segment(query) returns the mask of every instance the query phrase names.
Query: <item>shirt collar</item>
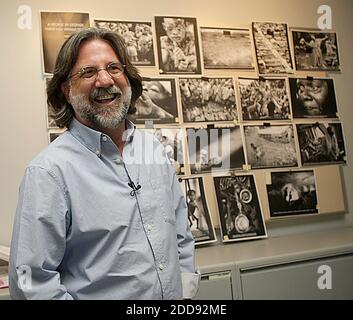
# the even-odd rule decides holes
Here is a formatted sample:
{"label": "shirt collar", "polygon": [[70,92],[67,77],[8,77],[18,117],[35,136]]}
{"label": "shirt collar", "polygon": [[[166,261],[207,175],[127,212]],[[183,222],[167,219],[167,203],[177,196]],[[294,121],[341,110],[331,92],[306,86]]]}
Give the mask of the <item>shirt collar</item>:
{"label": "shirt collar", "polygon": [[[105,134],[99,131],[90,128],[80,122],[74,117],[70,124],[69,129],[70,133],[81,143],[87,148],[98,156],[102,155],[101,154],[101,145],[102,137],[106,136]],[[133,139],[136,127],[134,125],[130,120],[126,119],[125,121],[126,129],[123,139],[125,138],[126,143],[130,143]]]}

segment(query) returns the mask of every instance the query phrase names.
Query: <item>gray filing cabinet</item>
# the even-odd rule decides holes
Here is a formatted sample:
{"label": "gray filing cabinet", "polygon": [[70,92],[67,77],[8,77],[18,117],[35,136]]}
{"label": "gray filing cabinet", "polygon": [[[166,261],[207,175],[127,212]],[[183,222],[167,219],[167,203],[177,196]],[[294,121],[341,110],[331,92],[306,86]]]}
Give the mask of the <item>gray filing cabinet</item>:
{"label": "gray filing cabinet", "polygon": [[[327,299],[353,299],[353,255],[346,255],[342,256],[293,263],[282,265],[277,265],[263,268],[241,269],[240,273],[242,293],[243,299],[247,300],[266,299],[274,299],[278,300],[285,299],[289,300],[312,299],[316,300]],[[325,273],[319,269],[321,266],[325,266]],[[326,283],[326,287],[321,285]]]}
{"label": "gray filing cabinet", "polygon": [[[247,241],[229,244],[197,248],[196,253],[196,264],[203,274],[197,299],[208,299],[212,300],[225,299],[243,300],[268,299],[291,299],[295,300],[310,299],[342,299],[353,300],[353,227],[333,230],[318,231],[304,234],[284,236],[253,241]],[[327,266],[332,273],[332,289],[320,288],[318,284],[324,274],[319,272],[320,266]]]}
{"label": "gray filing cabinet", "polygon": [[194,300],[233,300],[232,279],[231,275],[231,271],[226,271],[222,272],[218,272],[202,274],[200,283],[199,290]]}

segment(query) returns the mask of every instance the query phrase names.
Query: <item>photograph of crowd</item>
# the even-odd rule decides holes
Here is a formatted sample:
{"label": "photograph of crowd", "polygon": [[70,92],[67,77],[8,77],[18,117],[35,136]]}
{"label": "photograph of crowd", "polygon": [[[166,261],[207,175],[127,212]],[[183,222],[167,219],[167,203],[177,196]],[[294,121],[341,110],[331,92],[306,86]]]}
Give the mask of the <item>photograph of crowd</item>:
{"label": "photograph of crowd", "polygon": [[198,246],[198,245],[211,243],[217,241],[214,227],[211,215],[210,215],[207,204],[204,186],[202,177],[196,178],[182,179],[181,187],[185,197],[187,205],[188,211],[188,223],[195,241],[195,245]]}
{"label": "photograph of crowd", "polygon": [[337,111],[337,106],[335,93],[333,79],[323,78],[289,78],[289,82],[291,95],[293,118],[338,118]]}
{"label": "photograph of crowd", "polygon": [[266,168],[289,167],[298,166],[293,126],[291,125],[266,125],[262,126],[244,126],[244,132],[247,158],[247,162],[251,167],[253,169]]}
{"label": "photograph of crowd", "polygon": [[270,74],[293,74],[293,67],[289,44],[288,37],[287,24],[277,23],[269,23],[253,22],[252,26],[257,62],[259,74],[267,75]]}
{"label": "photograph of crowd", "polygon": [[235,92],[233,78],[211,78],[201,77],[199,78],[179,78],[179,84],[180,94],[182,103],[183,117],[183,122],[206,122],[229,121],[238,120]]}
{"label": "photograph of crowd", "polygon": [[147,121],[153,121],[154,123],[173,124],[178,123],[179,121],[176,91],[176,84],[174,78],[143,78],[142,84],[143,86],[143,90],[142,94],[136,102],[135,106],[136,112],[133,114],[129,114],[128,117],[131,121],[137,124],[145,123]]}
{"label": "photograph of crowd", "polygon": [[323,164],[335,164],[346,163],[346,154],[343,131],[340,123],[317,123],[313,124],[297,124],[297,129],[302,165]]}
{"label": "photograph of crowd", "polygon": [[244,69],[255,70],[252,51],[252,43],[249,29],[212,28],[202,27],[200,29],[202,46],[204,69]]}
{"label": "photograph of crowd", "polygon": [[155,21],[156,35],[158,52],[159,70],[161,74],[201,74],[200,51],[199,47],[197,23],[196,18],[184,17],[172,17],[156,16]]}
{"label": "photograph of crowd", "polygon": [[184,153],[184,130],[177,128],[156,128],[151,130],[155,137],[160,141],[163,146],[165,150],[166,155],[170,162],[174,166],[177,175],[185,175],[185,168],[184,166],[185,162]]}
{"label": "photograph of crowd", "polygon": [[339,50],[338,52],[337,33],[322,31],[296,30],[292,29],[293,44],[294,50],[296,70],[301,71],[307,71],[311,70],[320,71],[340,71]]}
{"label": "photograph of crowd", "polygon": [[223,242],[245,240],[263,238],[267,237],[267,233],[257,193],[254,177],[253,175],[245,175],[241,176],[214,177],[215,186],[220,219]]}
{"label": "photograph of crowd", "polygon": [[249,120],[287,120],[291,118],[289,102],[289,96],[286,79],[267,79],[259,78],[261,79],[239,78],[238,81],[240,96],[242,115],[242,120],[248,121]]}
{"label": "photograph of crowd", "polygon": [[271,172],[271,184],[267,185],[267,190],[270,213],[270,217],[274,217],[289,216],[307,214],[314,214],[318,213],[317,204],[317,198],[315,177],[313,169],[307,171]]}
{"label": "photograph of crowd", "polygon": [[209,172],[215,172],[233,170],[241,170],[245,162],[242,139],[239,125],[229,128],[207,128],[195,129],[191,128],[187,129],[187,135],[188,149],[190,169],[192,174],[199,174]]}
{"label": "photograph of crowd", "polygon": [[75,12],[51,12],[44,11],[40,12],[41,24],[42,48],[43,70],[46,75],[53,74],[57,57],[57,56],[62,45],[71,34],[79,30],[90,27],[90,20],[89,13]]}
{"label": "photograph of crowd", "polygon": [[122,36],[126,44],[127,53],[132,64],[140,66],[155,66],[154,49],[153,41],[152,24],[151,22],[121,21],[101,20],[95,19],[94,23],[96,27],[101,28],[107,29],[115,32]]}

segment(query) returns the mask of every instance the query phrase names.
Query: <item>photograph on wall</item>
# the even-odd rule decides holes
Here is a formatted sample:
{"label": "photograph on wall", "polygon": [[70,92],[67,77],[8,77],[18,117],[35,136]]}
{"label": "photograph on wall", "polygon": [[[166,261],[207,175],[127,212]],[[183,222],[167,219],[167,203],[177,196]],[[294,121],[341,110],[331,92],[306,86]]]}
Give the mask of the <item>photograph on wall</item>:
{"label": "photograph on wall", "polygon": [[185,160],[184,133],[183,129],[177,128],[162,128],[146,129],[140,128],[141,131],[154,133],[154,135],[164,147],[166,155],[171,163],[174,167],[177,175],[185,175]]}
{"label": "photograph on wall", "polygon": [[79,30],[90,27],[90,22],[89,13],[69,12],[45,12],[40,12],[41,18],[41,27],[43,62],[43,66],[44,74],[52,74],[54,70],[57,56],[62,45],[71,34]]}
{"label": "photograph on wall", "polygon": [[205,69],[236,69],[255,70],[252,49],[252,41],[249,29],[216,28],[205,27],[200,27],[203,57],[203,64]]}
{"label": "photograph on wall", "polygon": [[156,16],[155,21],[156,35],[159,66],[159,72],[162,74],[201,74],[200,51],[199,46],[197,22],[196,18],[184,17]]}
{"label": "photograph on wall", "polygon": [[294,72],[290,49],[289,45],[287,24],[282,23],[262,22],[253,22],[252,26],[258,69],[259,74],[266,75],[275,74],[273,75],[284,74],[291,74]]}
{"label": "photograph on wall", "polygon": [[129,59],[131,63],[137,66],[155,66],[154,47],[152,23],[150,22],[124,21],[103,20],[99,19],[94,19],[94,23],[95,27],[109,30],[115,32],[121,36],[124,40],[126,44],[127,52]]}
{"label": "photograph on wall", "polygon": [[212,128],[212,127],[196,129],[192,128],[187,128],[187,140],[190,169],[192,174],[199,174],[207,172],[214,172],[234,170],[241,170],[245,162],[240,126],[235,126],[228,128]]}
{"label": "photograph on wall", "polygon": [[48,141],[49,145],[51,143],[62,134],[68,130],[64,129],[58,129],[56,130],[49,130],[48,133]]}
{"label": "photograph on wall", "polygon": [[337,33],[323,30],[313,31],[314,30],[296,29],[292,29],[293,44],[295,60],[296,70],[301,71],[340,71],[340,64],[338,46],[337,37]]}
{"label": "photograph on wall", "polygon": [[183,117],[183,122],[208,122],[231,121],[238,120],[236,101],[235,89],[233,78],[212,78],[200,77],[198,78],[179,78],[179,86],[182,105]]}
{"label": "photograph on wall", "polygon": [[291,119],[290,107],[289,103],[290,99],[289,92],[286,79],[282,78],[281,79],[247,78],[238,78],[238,82],[242,117],[242,120],[246,121],[255,120],[287,120]]}
{"label": "photograph on wall", "polygon": [[286,167],[294,167],[298,165],[294,134],[294,129],[292,125],[263,125],[261,126],[244,126],[244,132],[247,158],[247,162],[251,167],[252,169]]}
{"label": "photograph on wall", "polygon": [[147,121],[153,121],[153,123],[162,124],[172,124],[179,123],[178,109],[176,91],[176,82],[174,78],[142,78],[143,91],[142,94],[136,102],[135,106],[136,112],[133,114],[129,114],[128,117],[134,124],[141,124]]}
{"label": "photograph on wall", "polygon": [[[50,129],[54,129],[58,128],[58,127],[54,119],[54,116],[55,112],[52,106],[47,103],[46,104],[46,108],[47,124],[47,128]],[[46,87],[44,88],[47,88],[48,82],[49,82],[51,78],[46,78],[45,81]],[[47,98],[46,93],[46,89],[45,91],[45,95]]]}
{"label": "photograph on wall", "polygon": [[271,183],[267,185],[267,191],[270,213],[270,218],[277,217],[313,214],[317,214],[318,212],[317,206],[318,202],[316,188],[316,184],[314,172],[312,169],[307,171],[295,171],[275,172],[271,172]]}
{"label": "photograph on wall", "polygon": [[198,245],[210,243],[217,241],[217,240],[213,223],[212,218],[209,211],[206,199],[205,191],[202,176],[197,178],[190,178],[181,180],[181,188],[184,194],[186,200],[188,211],[188,223],[195,241],[195,245]]}
{"label": "photograph on wall", "polygon": [[255,180],[253,175],[242,175],[236,176],[214,177],[214,181],[216,192],[221,228],[223,242],[246,240],[263,238],[267,237],[267,233],[262,212],[259,201]]}
{"label": "photograph on wall", "polygon": [[341,164],[346,163],[346,154],[343,131],[341,123],[316,123],[312,124],[297,124],[297,131],[302,165],[325,164]]}
{"label": "photograph on wall", "polygon": [[293,118],[338,118],[336,98],[335,93],[333,79],[325,78],[312,78],[289,78],[289,82],[291,95]]}

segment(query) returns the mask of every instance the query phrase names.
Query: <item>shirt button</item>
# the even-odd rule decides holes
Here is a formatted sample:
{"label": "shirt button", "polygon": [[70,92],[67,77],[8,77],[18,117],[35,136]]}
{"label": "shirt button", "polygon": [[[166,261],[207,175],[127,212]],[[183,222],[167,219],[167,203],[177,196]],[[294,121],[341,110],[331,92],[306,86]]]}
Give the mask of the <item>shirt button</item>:
{"label": "shirt button", "polygon": [[99,150],[98,150],[94,153],[99,157],[101,156],[101,154]]}
{"label": "shirt button", "polygon": [[119,159],[114,159],[114,162],[118,164],[122,163],[121,162],[121,160]]}
{"label": "shirt button", "polygon": [[147,230],[149,233],[152,229],[152,225],[148,224],[147,226]]}
{"label": "shirt button", "polygon": [[102,139],[105,143],[107,140],[108,140],[106,136],[103,136]]}
{"label": "shirt button", "polygon": [[159,264],[159,268],[162,272],[163,271],[165,267],[164,266],[163,264]]}

